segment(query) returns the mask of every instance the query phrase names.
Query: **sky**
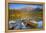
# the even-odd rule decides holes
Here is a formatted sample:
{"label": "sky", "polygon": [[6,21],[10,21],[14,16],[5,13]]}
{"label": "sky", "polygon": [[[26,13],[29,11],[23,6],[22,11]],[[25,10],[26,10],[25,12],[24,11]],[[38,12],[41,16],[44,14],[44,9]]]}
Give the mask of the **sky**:
{"label": "sky", "polygon": [[43,6],[39,5],[35,5],[23,4],[10,4],[8,5],[10,9],[18,9],[26,7],[30,7],[35,8],[40,7],[41,8]]}

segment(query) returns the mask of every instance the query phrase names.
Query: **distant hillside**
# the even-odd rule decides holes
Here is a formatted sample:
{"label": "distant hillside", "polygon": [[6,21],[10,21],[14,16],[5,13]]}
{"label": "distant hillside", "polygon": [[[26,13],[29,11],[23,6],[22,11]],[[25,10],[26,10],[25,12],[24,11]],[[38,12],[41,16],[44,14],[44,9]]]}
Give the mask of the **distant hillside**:
{"label": "distant hillside", "polygon": [[[9,9],[9,19],[14,19],[23,17],[28,16],[29,16],[35,20],[44,20],[42,19],[43,17],[43,9],[38,7],[38,8],[26,7],[19,9]],[[20,16],[22,17],[19,17]]]}

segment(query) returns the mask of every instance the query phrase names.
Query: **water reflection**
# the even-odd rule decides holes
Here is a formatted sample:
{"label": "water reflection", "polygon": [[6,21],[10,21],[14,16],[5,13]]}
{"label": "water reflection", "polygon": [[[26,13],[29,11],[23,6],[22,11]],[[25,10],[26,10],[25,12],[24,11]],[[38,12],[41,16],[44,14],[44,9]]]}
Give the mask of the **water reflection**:
{"label": "water reflection", "polygon": [[37,22],[38,26],[36,27],[41,28],[42,28],[42,20]]}
{"label": "water reflection", "polygon": [[9,29],[31,29],[38,28],[42,28],[42,21],[38,21],[38,22],[33,20],[23,19],[25,20],[19,19],[14,20],[16,21],[13,20],[9,21]]}

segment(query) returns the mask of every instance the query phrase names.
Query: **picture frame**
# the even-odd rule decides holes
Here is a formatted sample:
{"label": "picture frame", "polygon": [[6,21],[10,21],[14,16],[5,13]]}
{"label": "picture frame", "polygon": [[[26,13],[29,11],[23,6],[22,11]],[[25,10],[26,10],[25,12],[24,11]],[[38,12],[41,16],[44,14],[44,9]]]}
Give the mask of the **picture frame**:
{"label": "picture frame", "polygon": [[[14,2],[7,0],[5,2],[5,31],[6,33],[11,32],[19,32],[30,31],[40,31],[45,30],[45,26],[44,28],[45,24],[45,19],[44,21],[45,17],[44,12],[45,14],[45,10],[44,7],[45,9],[44,2],[32,2],[20,1],[12,1]],[[40,29],[36,29],[24,30],[8,30],[8,22],[9,24],[8,19],[8,3],[15,4],[13,3],[18,4],[16,3],[23,4],[42,4],[43,6],[43,29],[39,30]]]}

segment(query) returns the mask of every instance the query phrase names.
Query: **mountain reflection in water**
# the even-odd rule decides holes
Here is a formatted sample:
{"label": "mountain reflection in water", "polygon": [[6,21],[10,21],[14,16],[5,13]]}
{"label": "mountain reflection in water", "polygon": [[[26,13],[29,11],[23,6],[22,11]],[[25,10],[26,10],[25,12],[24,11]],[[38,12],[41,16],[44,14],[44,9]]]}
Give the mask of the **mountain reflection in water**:
{"label": "mountain reflection in water", "polygon": [[[14,28],[14,29],[31,29],[37,27],[37,28],[42,28],[42,21],[39,21],[36,23],[35,22],[33,23],[32,21],[31,24],[29,22],[27,26],[27,22],[24,21],[24,20],[19,20],[19,19],[15,21],[12,20],[12,21],[9,21],[9,28]],[[37,26],[33,26],[33,24],[35,25],[36,24]],[[30,25],[29,24],[30,24]],[[32,24],[32,25],[31,25]],[[29,26],[28,25],[29,25]]]}
{"label": "mountain reflection in water", "polygon": [[41,28],[42,28],[42,21],[39,21],[37,22],[38,26],[36,27]]}

